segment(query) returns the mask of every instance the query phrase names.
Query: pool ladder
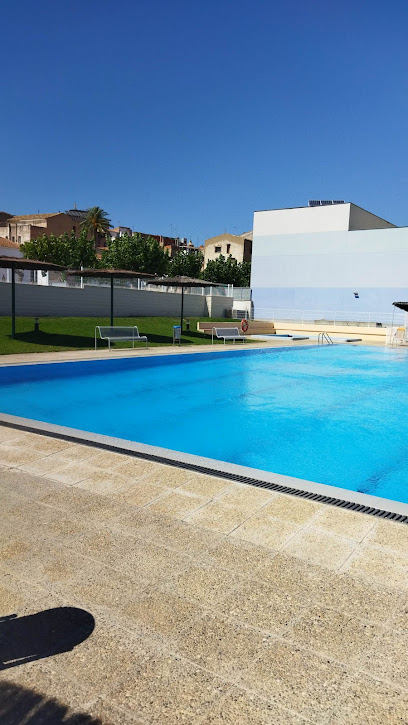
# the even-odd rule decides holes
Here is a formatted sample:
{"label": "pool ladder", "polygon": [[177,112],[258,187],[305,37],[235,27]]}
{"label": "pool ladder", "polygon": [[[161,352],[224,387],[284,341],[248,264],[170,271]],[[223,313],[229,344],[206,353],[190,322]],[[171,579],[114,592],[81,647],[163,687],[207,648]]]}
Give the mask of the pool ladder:
{"label": "pool ladder", "polygon": [[334,344],[333,340],[327,332],[320,332],[318,336],[318,344],[323,344],[325,343],[330,344]]}

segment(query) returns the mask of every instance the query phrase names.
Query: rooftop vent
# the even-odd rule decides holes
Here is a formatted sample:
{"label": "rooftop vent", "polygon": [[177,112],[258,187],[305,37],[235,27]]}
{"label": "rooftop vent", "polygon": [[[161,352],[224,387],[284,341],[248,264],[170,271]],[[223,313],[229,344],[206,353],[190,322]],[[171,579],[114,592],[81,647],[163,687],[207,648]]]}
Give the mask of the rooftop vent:
{"label": "rooftop vent", "polygon": [[332,205],[343,204],[346,202],[343,200],[309,200],[308,202],[308,206],[311,207],[323,206]]}

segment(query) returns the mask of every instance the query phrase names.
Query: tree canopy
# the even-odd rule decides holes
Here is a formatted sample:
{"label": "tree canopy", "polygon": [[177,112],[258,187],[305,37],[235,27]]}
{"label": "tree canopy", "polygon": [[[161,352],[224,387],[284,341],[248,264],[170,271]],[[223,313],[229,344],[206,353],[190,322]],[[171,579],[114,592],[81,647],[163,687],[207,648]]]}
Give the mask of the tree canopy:
{"label": "tree canopy", "polygon": [[209,261],[202,275],[203,279],[224,284],[232,284],[238,287],[249,287],[250,283],[250,272],[251,266],[249,262],[238,263],[231,255],[227,258],[220,254],[217,259]]}
{"label": "tree canopy", "polygon": [[158,275],[163,275],[167,273],[169,262],[169,257],[154,237],[146,237],[138,232],[130,236],[126,234],[121,237],[112,240],[108,240],[108,249],[103,252],[101,261],[102,267],[110,267],[120,269],[124,269]]}
{"label": "tree canopy", "polygon": [[108,214],[104,210],[97,206],[87,209],[86,216],[81,223],[81,229],[86,232],[86,234],[91,236],[96,242],[100,236],[104,237],[107,234],[111,224]]}
{"label": "tree canopy", "polygon": [[95,252],[93,240],[87,239],[87,233],[84,229],[77,238],[74,232],[70,235],[66,233],[60,236],[52,235],[48,236],[44,234],[36,239],[28,241],[21,246],[21,250],[25,258],[55,263],[71,269],[78,269],[82,267],[88,267],[93,268],[99,265]]}
{"label": "tree canopy", "polygon": [[169,262],[168,273],[170,277],[179,276],[185,276],[193,278],[199,278],[202,268],[204,258],[202,253],[199,251],[178,251],[175,255]]}

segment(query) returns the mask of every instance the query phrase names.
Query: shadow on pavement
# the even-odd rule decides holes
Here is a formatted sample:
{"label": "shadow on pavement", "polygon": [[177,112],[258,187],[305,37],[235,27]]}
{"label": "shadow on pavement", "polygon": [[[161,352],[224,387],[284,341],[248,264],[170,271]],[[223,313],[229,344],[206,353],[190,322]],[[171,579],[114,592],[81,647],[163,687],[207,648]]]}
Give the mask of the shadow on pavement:
{"label": "shadow on pavement", "polygon": [[[89,612],[78,608],[70,607],[59,607],[20,617],[13,615],[0,618],[0,671],[29,662],[72,650],[75,646],[87,639],[93,631],[95,626],[95,620]],[[0,723],[6,722],[0,718]]]}
{"label": "shadow on pavement", "polygon": [[84,713],[73,712],[66,706],[53,699],[48,698],[41,694],[17,685],[11,682],[0,681],[0,724],[5,725],[103,725],[102,721],[94,718]]}

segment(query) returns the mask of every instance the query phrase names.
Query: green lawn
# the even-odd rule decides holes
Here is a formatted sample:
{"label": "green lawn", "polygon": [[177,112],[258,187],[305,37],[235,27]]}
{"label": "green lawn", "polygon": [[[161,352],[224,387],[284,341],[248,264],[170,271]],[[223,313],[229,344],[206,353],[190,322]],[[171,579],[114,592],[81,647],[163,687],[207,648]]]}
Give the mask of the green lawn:
{"label": "green lawn", "polygon": [[[16,338],[11,340],[11,317],[0,317],[0,354],[7,354],[45,352],[88,349],[94,349],[94,333],[96,325],[110,325],[110,318],[45,317],[40,319],[40,333],[34,333],[34,318],[20,317],[16,318]],[[179,324],[181,318],[171,317],[127,317],[125,318],[115,318],[115,325],[138,326],[140,335],[147,335],[149,346],[172,345],[173,325]],[[211,337],[197,332],[197,321],[209,321],[209,318],[189,318],[190,324],[190,332],[183,331],[182,344],[192,345],[210,343]],[[119,342],[112,345],[115,349],[132,347],[132,343]],[[107,342],[99,341],[98,347],[107,346]],[[214,322],[226,321],[221,318],[212,318]],[[138,348],[143,343],[136,343]]]}

